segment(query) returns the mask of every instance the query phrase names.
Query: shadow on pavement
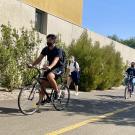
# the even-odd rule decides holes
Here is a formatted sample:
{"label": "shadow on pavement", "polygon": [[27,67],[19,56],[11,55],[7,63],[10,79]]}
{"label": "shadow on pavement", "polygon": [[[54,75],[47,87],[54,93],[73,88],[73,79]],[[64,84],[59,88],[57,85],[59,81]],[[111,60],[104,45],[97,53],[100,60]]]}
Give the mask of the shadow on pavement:
{"label": "shadow on pavement", "polygon": [[[65,115],[73,117],[73,116],[78,115],[82,115],[90,117],[92,116],[96,116],[111,112],[116,111],[116,110],[124,108],[132,105],[135,104],[135,102],[131,101],[119,100],[114,100],[117,99],[115,96],[111,96],[113,98],[111,99],[92,99],[86,98],[80,99],[82,98],[76,97],[79,99],[71,99],[69,105],[67,109],[61,113],[60,111],[59,115],[65,114],[63,115]],[[135,126],[135,107],[128,110],[117,114],[102,120],[103,121],[97,122],[101,124],[103,123],[106,124],[113,124],[125,126]],[[0,117],[17,116],[22,116],[22,115],[16,107],[11,108],[5,107],[0,107]],[[41,110],[46,112],[47,111],[53,111],[53,110],[52,106],[43,106],[43,108],[41,108]],[[104,96],[108,96],[108,95],[102,95]],[[120,99],[120,97],[117,98]],[[110,97],[110,94],[109,96]]]}
{"label": "shadow on pavement", "polygon": [[19,110],[15,108],[10,108],[4,107],[0,107],[0,117],[2,117],[3,117],[3,115],[1,116],[1,114],[5,114],[7,115],[5,116],[9,115],[8,116],[10,115],[19,116],[18,112],[19,114]]}
{"label": "shadow on pavement", "polygon": [[97,95],[95,96],[108,98],[115,99],[123,99],[125,97],[123,96],[119,96],[107,95]]}
{"label": "shadow on pavement", "polygon": [[112,124],[126,126],[135,126],[135,108],[132,108],[124,112],[116,114],[111,117],[101,120],[103,121],[98,122],[99,124],[103,124],[101,123],[106,124]]}
{"label": "shadow on pavement", "polygon": [[[132,105],[135,104],[135,102],[131,101],[125,102],[125,100],[99,100],[93,99],[95,100],[81,99],[71,99],[69,106],[67,110],[65,110],[69,116],[73,116],[77,114],[82,115],[92,116],[96,115],[100,115],[111,112],[116,111],[116,110],[124,108]],[[102,121],[103,122],[106,124],[110,124],[125,125],[135,126],[135,106],[133,111],[133,109],[130,109],[127,111],[122,112],[117,114]]]}

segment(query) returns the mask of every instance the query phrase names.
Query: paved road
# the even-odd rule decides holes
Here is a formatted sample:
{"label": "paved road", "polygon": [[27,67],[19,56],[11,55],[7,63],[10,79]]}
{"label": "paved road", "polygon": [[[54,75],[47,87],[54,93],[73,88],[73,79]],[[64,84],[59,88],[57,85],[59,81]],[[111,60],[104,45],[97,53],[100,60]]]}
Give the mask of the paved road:
{"label": "paved road", "polygon": [[[135,135],[135,106],[133,106],[135,103],[135,99],[133,96],[131,100],[124,101],[123,96],[123,90],[114,90],[112,91],[96,91],[89,93],[82,93],[77,97],[72,94],[70,104],[68,109],[64,111],[60,112],[54,110],[54,109],[51,105],[45,106],[41,108],[42,112],[29,116],[23,116],[18,110],[17,101],[13,100],[7,101],[0,101],[0,135],[44,135],[50,133],[53,135],[57,135],[55,131],[57,130],[57,134],[61,132],[64,135],[115,135]],[[109,113],[113,111],[115,113]]]}

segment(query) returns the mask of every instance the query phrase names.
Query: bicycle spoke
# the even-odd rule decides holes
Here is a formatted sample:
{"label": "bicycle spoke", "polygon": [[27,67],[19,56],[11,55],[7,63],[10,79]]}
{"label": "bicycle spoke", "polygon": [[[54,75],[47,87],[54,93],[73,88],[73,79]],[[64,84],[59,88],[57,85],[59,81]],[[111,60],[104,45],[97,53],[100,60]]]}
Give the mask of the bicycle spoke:
{"label": "bicycle spoke", "polygon": [[18,104],[20,111],[24,114],[32,114],[37,110],[37,106],[36,104],[39,100],[39,89],[36,88],[36,84],[32,85],[34,86],[28,86],[23,88],[20,92],[18,99]]}
{"label": "bicycle spoke", "polygon": [[55,101],[55,94],[52,100],[52,102],[56,110],[60,110],[58,111],[65,109],[63,108],[67,107],[69,101],[70,95],[69,89],[65,86],[63,84],[60,89],[61,90],[61,94],[60,99],[56,99]]}

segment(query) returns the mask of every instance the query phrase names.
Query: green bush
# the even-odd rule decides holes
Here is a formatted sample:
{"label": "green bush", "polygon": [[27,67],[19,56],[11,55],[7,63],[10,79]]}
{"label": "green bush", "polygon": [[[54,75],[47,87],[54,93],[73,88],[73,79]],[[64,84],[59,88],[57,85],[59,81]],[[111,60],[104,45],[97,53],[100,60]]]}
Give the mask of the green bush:
{"label": "green bush", "polygon": [[28,79],[32,78],[32,77],[34,74],[35,73],[27,70],[26,63],[27,63],[31,62],[33,58],[35,58],[37,53],[37,49],[38,45],[41,41],[39,38],[39,37],[33,29],[29,31],[23,28],[19,31],[18,31],[14,28],[13,28],[9,25],[1,25],[0,30],[1,30],[0,49],[0,72],[1,82],[2,86],[3,86],[11,90],[14,88],[17,88],[21,86],[19,85],[26,84]]}
{"label": "green bush", "polygon": [[81,90],[85,91],[89,91],[95,89],[101,89],[99,90],[108,89],[112,87],[112,86],[116,86],[120,85],[123,77],[122,75],[123,71],[123,64],[121,56],[120,58],[120,53],[115,51],[113,45],[110,45],[100,48],[100,46],[99,42],[96,42],[93,44],[90,38],[88,38],[87,32],[84,32],[81,36],[77,42],[72,42],[71,46],[69,48],[70,55],[74,55],[79,63],[81,68],[81,72],[80,85]]}

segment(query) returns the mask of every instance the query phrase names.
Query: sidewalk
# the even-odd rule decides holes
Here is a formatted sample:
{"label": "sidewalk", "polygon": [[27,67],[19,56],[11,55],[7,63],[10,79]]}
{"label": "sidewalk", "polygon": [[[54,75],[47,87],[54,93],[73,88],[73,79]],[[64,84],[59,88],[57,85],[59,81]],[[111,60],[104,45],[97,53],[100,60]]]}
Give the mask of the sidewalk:
{"label": "sidewalk", "polygon": [[[20,91],[19,89],[14,90],[11,92],[9,92],[0,87],[0,101],[3,100],[12,100],[17,99]],[[124,89],[124,86],[119,86],[121,87],[114,87],[110,90],[117,90]],[[74,90],[70,90],[70,94],[73,94],[74,96],[75,91]],[[79,92],[80,94],[84,92]],[[102,92],[102,91],[101,90],[101,92]]]}
{"label": "sidewalk", "polygon": [[13,100],[18,98],[18,95],[20,91],[19,89],[17,90],[13,90],[13,92],[11,92],[5,91],[7,90],[0,87],[0,101],[3,100]]}

